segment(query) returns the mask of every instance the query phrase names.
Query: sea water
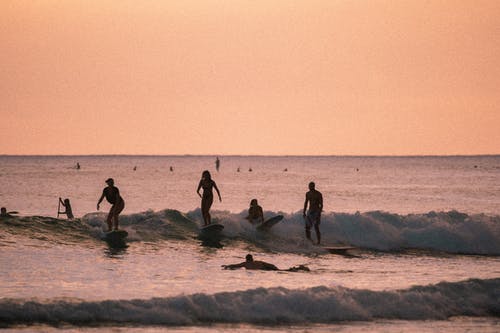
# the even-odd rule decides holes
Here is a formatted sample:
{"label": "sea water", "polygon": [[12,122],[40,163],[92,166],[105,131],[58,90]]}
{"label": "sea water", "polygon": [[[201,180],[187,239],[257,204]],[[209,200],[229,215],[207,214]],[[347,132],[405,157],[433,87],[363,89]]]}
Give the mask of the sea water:
{"label": "sea water", "polygon": [[[18,215],[0,221],[0,324],[6,331],[154,332],[167,329],[182,332],[330,331],[345,332],[462,332],[471,331],[494,332],[500,330],[500,156],[440,157],[332,157],[220,156],[220,171],[215,170],[215,156],[0,156],[0,204]],[[305,239],[302,212],[307,185],[311,180],[323,194],[324,204],[321,227],[323,245],[348,244],[357,248],[342,255],[331,254]],[[129,233],[126,248],[113,248],[102,241],[108,204],[101,204],[101,211],[96,211],[96,204],[109,177],[113,177],[126,203],[119,225]],[[201,223],[200,200],[196,191],[203,170],[209,170],[221,191],[222,203],[215,198],[211,213],[214,221],[226,226],[214,243],[198,238]],[[220,266],[243,261],[246,253],[284,269],[305,264],[311,272],[225,270]],[[285,219],[267,232],[259,232],[244,218],[252,198],[258,199],[266,218],[282,213]],[[59,197],[70,199],[75,220],[57,219]]]}

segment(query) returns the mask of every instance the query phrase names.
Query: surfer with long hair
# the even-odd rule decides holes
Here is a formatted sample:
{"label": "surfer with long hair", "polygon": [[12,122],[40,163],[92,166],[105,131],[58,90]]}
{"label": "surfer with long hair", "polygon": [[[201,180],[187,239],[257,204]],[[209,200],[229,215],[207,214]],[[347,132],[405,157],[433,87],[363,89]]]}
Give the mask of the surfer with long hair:
{"label": "surfer with long hair", "polygon": [[[210,172],[206,170],[202,172],[202,177],[197,188],[197,192],[201,199],[201,208],[205,226],[211,224],[211,217],[209,211],[212,205],[213,201],[213,189],[215,189],[218,195],[220,203],[222,201],[221,197],[220,192],[214,180],[212,180]],[[203,194],[200,194],[200,189],[203,189]]]}

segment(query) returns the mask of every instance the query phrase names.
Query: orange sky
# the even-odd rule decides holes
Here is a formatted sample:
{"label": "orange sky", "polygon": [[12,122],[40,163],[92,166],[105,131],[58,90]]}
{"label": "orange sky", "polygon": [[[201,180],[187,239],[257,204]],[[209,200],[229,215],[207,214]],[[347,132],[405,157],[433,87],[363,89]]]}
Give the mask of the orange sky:
{"label": "orange sky", "polygon": [[0,5],[0,154],[290,154],[331,155],[496,154],[500,152],[500,1],[349,1],[201,0],[197,1],[61,0],[1,0]]}

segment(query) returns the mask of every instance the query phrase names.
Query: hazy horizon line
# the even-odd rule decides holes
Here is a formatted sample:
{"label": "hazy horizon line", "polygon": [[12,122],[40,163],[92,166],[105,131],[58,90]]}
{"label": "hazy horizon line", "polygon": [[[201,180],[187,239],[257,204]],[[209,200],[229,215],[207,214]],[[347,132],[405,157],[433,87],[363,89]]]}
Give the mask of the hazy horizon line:
{"label": "hazy horizon line", "polygon": [[324,154],[319,155],[297,154],[248,154],[0,154],[0,157],[491,157],[500,156],[500,152],[495,154],[414,154],[416,155],[408,154],[358,154],[360,155],[352,154]]}

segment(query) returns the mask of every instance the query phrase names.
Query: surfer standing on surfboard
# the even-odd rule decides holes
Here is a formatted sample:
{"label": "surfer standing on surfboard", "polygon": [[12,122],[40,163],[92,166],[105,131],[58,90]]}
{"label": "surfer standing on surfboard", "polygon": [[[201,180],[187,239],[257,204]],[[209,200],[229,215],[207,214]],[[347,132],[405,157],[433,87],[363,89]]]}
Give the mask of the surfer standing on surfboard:
{"label": "surfer standing on surfboard", "polygon": [[124,209],[125,203],[123,199],[120,195],[118,188],[114,186],[114,181],[111,177],[105,181],[108,186],[102,190],[103,192],[97,204],[97,211],[100,205],[105,196],[108,202],[112,205],[110,209],[109,213],[107,217],[108,231],[118,230],[119,220],[119,215],[122,211]]}
{"label": "surfer standing on surfboard", "polygon": [[259,223],[263,223],[264,221],[263,209],[262,208],[258,203],[257,199],[252,199],[250,203],[250,207],[248,211],[248,215],[246,218],[250,223],[254,224]]}
{"label": "surfer standing on surfboard", "polygon": [[[210,171],[206,170],[202,172],[202,177],[200,181],[197,189],[197,193],[201,199],[201,208],[205,226],[211,224],[211,217],[209,211],[213,202],[213,189],[214,187],[218,195],[220,203],[222,201],[220,193],[215,182],[211,178]],[[203,188],[203,195],[200,194],[200,189]]]}
{"label": "surfer standing on surfboard", "polygon": [[[306,195],[303,212],[303,216],[305,220],[305,227],[306,237],[311,241],[311,227],[314,226],[317,238],[317,244],[320,244],[321,236],[319,228],[321,217],[321,213],[323,209],[323,198],[321,193],[315,189],[315,183],[310,181],[309,186],[309,190]],[[309,205],[309,209],[306,214],[308,203]]]}

